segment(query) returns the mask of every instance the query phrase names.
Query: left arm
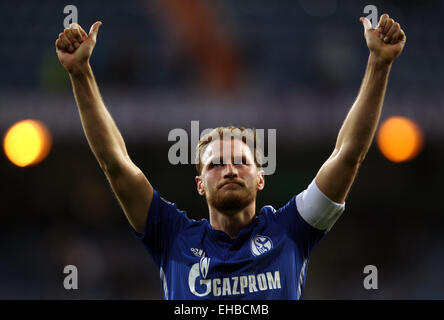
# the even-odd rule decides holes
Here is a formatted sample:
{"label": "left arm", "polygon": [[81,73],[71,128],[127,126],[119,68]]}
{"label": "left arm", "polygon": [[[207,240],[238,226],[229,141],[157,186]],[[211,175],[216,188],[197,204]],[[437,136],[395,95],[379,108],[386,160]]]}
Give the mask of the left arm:
{"label": "left arm", "polygon": [[365,74],[359,93],[340,130],[333,153],[322,166],[316,176],[315,181],[320,190],[331,200],[338,203],[344,203],[358,170],[368,151],[374,136],[379,120],[392,63],[401,53],[406,41],[405,34],[398,24],[385,13],[380,19],[377,29],[372,29],[369,20],[365,18],[361,18],[365,31],[365,37],[370,53]]}

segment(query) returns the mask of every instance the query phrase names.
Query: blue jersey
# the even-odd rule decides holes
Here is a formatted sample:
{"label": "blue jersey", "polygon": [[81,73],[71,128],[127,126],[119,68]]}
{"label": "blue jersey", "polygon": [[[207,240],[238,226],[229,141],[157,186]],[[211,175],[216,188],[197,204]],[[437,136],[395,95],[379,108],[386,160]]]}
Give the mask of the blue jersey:
{"label": "blue jersey", "polygon": [[326,233],[313,227],[305,221],[298,211],[295,197],[277,211],[271,206],[263,207],[250,225],[242,229],[235,239],[231,239],[225,232],[214,229],[206,219],[197,220],[189,219],[184,211],[177,209],[176,205],[161,198],[155,189],[149,212],[144,235],[139,237],[159,268],[165,299],[181,299],[185,300],[198,299],[302,299],[310,252],[313,247]]}

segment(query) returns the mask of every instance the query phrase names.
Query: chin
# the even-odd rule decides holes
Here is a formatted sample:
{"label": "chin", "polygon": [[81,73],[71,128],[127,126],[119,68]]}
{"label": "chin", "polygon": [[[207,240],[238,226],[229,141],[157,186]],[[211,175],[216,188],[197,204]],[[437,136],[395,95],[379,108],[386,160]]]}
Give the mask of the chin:
{"label": "chin", "polygon": [[222,212],[235,212],[243,209],[249,205],[254,201],[255,197],[255,193],[243,190],[224,190],[218,193],[209,203],[217,209]]}

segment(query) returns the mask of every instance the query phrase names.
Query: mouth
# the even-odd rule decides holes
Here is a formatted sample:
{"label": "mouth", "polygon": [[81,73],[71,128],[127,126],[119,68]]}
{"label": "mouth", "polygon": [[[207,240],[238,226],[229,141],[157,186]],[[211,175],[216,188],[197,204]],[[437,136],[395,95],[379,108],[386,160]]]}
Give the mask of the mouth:
{"label": "mouth", "polygon": [[231,188],[242,187],[243,185],[241,183],[233,181],[228,181],[230,182],[223,183],[220,187],[219,189],[224,188]]}

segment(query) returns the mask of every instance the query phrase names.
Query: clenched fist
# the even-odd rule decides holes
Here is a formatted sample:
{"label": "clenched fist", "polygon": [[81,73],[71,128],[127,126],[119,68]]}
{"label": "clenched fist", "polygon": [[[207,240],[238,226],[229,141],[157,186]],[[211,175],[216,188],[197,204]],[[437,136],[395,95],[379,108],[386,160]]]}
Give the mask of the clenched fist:
{"label": "clenched fist", "polygon": [[391,63],[399,56],[403,49],[406,42],[406,37],[404,31],[401,29],[400,24],[391,19],[388,14],[383,14],[380,18],[377,28],[373,30],[370,21],[366,18],[361,17],[360,20],[363,24],[364,28],[364,34],[368,48],[381,62],[387,63]]}
{"label": "clenched fist", "polygon": [[78,24],[72,23],[69,29],[65,29],[64,32],[60,33],[58,38],[55,43],[57,55],[61,63],[69,73],[75,73],[79,71],[88,63],[96,42],[97,34],[102,22],[98,21],[91,26],[89,34],[86,33]]}

